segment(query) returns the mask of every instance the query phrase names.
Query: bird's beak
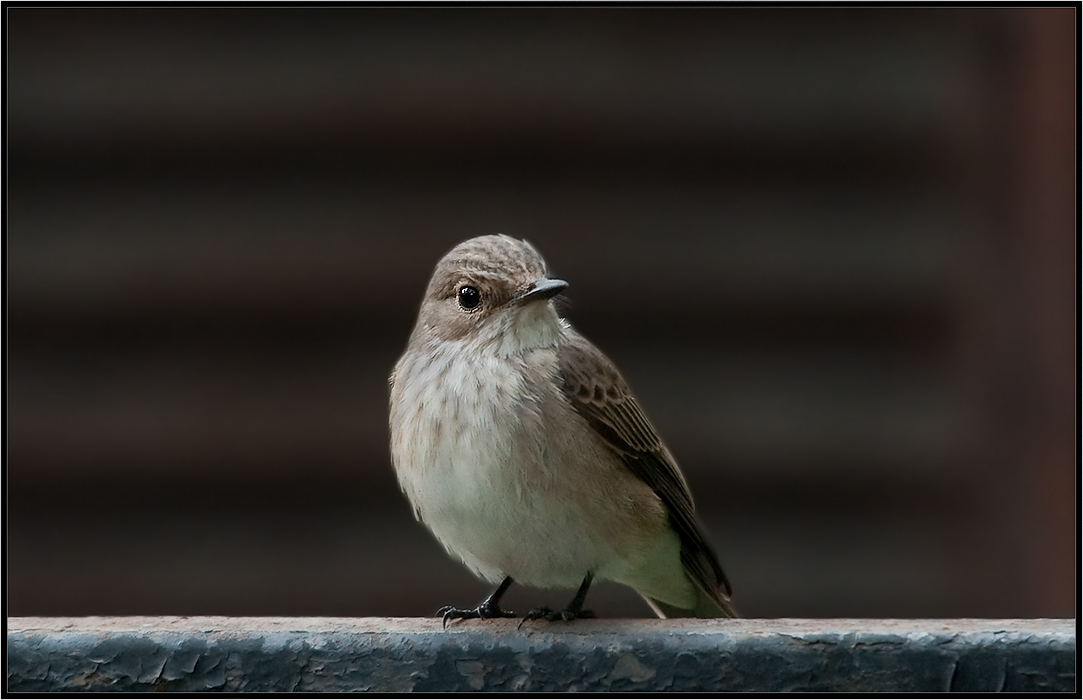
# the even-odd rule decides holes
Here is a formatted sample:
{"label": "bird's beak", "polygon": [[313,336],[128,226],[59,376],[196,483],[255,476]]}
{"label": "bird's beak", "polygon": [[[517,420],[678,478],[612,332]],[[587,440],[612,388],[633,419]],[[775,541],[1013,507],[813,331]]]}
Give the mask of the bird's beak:
{"label": "bird's beak", "polygon": [[525,303],[540,300],[547,300],[560,293],[569,286],[567,282],[559,279],[543,278],[535,283],[533,287],[515,300],[521,303]]}

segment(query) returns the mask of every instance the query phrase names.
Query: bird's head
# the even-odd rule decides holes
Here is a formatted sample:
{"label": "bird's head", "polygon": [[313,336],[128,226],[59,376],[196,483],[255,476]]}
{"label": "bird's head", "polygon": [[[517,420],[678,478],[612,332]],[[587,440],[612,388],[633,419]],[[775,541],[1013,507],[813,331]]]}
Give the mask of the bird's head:
{"label": "bird's head", "polygon": [[462,242],[445,255],[437,265],[424,297],[413,339],[463,341],[479,351],[511,355],[559,343],[564,327],[550,300],[568,286],[565,281],[549,278],[545,261],[529,243],[500,234],[476,237]]}

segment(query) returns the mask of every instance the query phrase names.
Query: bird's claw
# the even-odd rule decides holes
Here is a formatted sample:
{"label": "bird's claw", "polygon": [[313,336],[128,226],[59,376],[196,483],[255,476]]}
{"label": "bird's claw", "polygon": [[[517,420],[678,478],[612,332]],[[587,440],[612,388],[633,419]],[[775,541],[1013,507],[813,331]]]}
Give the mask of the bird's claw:
{"label": "bird's claw", "polygon": [[570,621],[576,619],[594,618],[595,614],[590,610],[581,610],[567,609],[558,611],[554,611],[546,606],[529,611],[522,619],[519,624],[517,629],[521,628],[522,624],[529,620],[536,620],[543,619],[549,621]]}
{"label": "bird's claw", "polygon": [[462,619],[487,619],[501,617],[517,617],[516,613],[502,610],[496,606],[488,606],[480,605],[476,608],[472,609],[459,609],[452,606],[445,606],[440,608],[436,614],[442,618],[443,629],[447,627],[449,620]]}

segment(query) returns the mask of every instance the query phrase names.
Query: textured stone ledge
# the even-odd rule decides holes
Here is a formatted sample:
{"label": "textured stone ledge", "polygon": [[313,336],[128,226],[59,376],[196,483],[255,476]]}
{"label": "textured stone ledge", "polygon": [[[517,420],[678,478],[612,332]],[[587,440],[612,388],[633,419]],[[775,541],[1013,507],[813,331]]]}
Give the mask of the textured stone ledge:
{"label": "textured stone ledge", "polygon": [[1075,692],[1075,620],[586,620],[563,624],[531,621],[517,631],[514,620],[462,621],[443,630],[435,619],[361,618],[88,617],[88,618],[8,618],[7,691],[139,690],[316,691],[509,691],[683,690],[692,691],[1067,691]]}

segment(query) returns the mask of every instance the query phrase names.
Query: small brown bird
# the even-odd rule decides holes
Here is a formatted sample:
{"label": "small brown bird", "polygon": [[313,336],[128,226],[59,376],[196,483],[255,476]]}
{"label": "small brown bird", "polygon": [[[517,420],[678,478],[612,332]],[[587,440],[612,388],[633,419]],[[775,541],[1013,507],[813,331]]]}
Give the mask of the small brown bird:
{"label": "small brown bird", "polygon": [[592,615],[582,605],[593,578],[627,584],[643,596],[659,617],[734,617],[729,583],[696,523],[692,498],[685,479],[612,362],[557,315],[551,299],[568,287],[566,282],[548,277],[546,264],[531,244],[499,234],[468,239],[451,250],[436,266],[406,350],[391,373],[390,420],[392,458],[400,484],[421,519],[447,550],[482,578],[500,586],[475,609],[441,608],[442,620],[516,616],[499,608],[499,601],[513,581],[536,588],[580,588],[564,611],[532,610],[524,619],[568,620]]}

